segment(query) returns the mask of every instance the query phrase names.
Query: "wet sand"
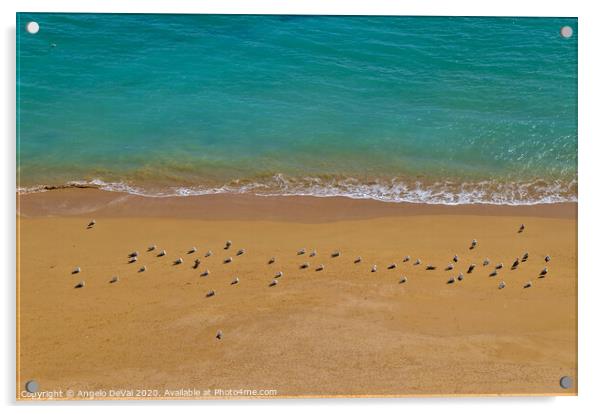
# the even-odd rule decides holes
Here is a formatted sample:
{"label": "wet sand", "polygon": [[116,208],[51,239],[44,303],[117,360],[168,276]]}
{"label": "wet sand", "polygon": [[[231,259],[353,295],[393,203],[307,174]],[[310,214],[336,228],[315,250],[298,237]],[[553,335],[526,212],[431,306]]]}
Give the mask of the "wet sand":
{"label": "wet sand", "polygon": [[[220,397],[212,390],[277,390],[277,397],[312,396],[508,395],[576,395],[577,386],[577,263],[576,204],[533,206],[438,206],[397,204],[339,198],[234,196],[226,195],[171,198],[148,198],[89,189],[68,189],[18,196],[18,393],[29,378],[36,378],[42,390],[158,390],[158,397],[178,397],[164,391],[195,388],[212,392],[195,398]],[[575,385],[566,391],[558,386],[562,375],[572,375]],[[529,259],[511,271],[512,262],[528,250]],[[127,254],[139,250],[139,261],[129,265]],[[456,253],[460,260],[451,271],[444,270]],[[496,277],[489,276],[497,262],[505,264]],[[276,286],[268,287],[278,270],[284,273]],[[465,279],[448,285],[448,279],[462,272]],[[537,276],[546,265],[550,273],[541,280]],[[465,272],[471,262],[477,265],[472,275]],[[98,223],[91,229],[85,228],[92,217]],[[479,240],[476,249],[469,250],[471,239]],[[196,257],[202,261],[198,269],[191,268]],[[228,251],[223,249],[226,239],[234,243]],[[517,232],[521,222],[527,226],[523,234]],[[166,257],[156,257],[161,248],[167,251]],[[186,254],[193,245],[199,249],[195,254]],[[77,265],[82,268],[80,274],[70,274]],[[306,255],[296,255],[300,248],[307,248]],[[340,257],[329,256],[336,249],[342,253]],[[438,266],[436,270],[425,270],[427,264]],[[308,269],[298,268],[304,261],[310,264]],[[217,292],[212,298],[204,296],[210,290]],[[224,335],[220,341],[215,336],[219,329]],[[229,284],[235,276],[241,281],[235,285]],[[82,279],[86,287],[73,288]],[[145,250],[156,243],[156,252]],[[108,283],[117,274],[119,283]],[[180,256],[185,263],[172,264]],[[307,257],[316,248],[317,257]],[[497,289],[502,279],[507,287]],[[230,255],[233,263],[222,263]],[[199,276],[208,268],[210,276]],[[422,265],[412,265],[420,257]],[[491,265],[481,265],[489,257]],[[145,264],[147,272],[137,272]],[[532,280],[532,288],[522,286]]]}

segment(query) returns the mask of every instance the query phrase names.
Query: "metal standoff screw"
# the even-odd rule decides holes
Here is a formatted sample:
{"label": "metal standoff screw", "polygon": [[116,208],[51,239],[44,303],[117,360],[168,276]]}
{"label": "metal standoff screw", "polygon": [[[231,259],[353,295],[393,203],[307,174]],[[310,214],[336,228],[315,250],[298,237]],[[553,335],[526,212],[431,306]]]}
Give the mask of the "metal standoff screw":
{"label": "metal standoff screw", "polygon": [[30,393],[34,393],[38,391],[39,387],[39,386],[36,380],[28,380],[25,385],[25,389]]}
{"label": "metal standoff screw", "polygon": [[568,376],[564,376],[560,378],[560,385],[563,389],[567,389],[572,388],[573,384],[572,378]]}

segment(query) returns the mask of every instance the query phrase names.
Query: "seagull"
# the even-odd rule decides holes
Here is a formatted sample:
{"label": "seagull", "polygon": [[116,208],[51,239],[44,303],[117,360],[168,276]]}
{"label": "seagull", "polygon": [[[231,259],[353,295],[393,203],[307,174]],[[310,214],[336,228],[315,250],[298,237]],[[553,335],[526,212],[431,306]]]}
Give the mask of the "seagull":
{"label": "seagull", "polygon": [[532,283],[533,282],[529,281],[522,287],[524,288],[528,288],[532,287]]}
{"label": "seagull", "polygon": [[410,260],[410,256],[405,256],[403,260],[403,262],[408,262]]}
{"label": "seagull", "polygon": [[518,232],[518,233],[522,233],[525,229],[525,225],[523,224],[521,224],[519,229]]}
{"label": "seagull", "polygon": [[333,258],[339,257],[342,254],[338,251],[336,251],[332,253],[331,256]]}
{"label": "seagull", "polygon": [[234,285],[239,283],[239,278],[237,277],[235,277],[231,282],[231,283],[229,284]]}
{"label": "seagull", "polygon": [[236,254],[238,256],[240,256],[244,254],[245,253],[245,249],[239,249]]}
{"label": "seagull", "polygon": [[81,272],[81,268],[79,267],[75,267],[71,273],[74,274],[80,273]]}
{"label": "seagull", "polygon": [[471,264],[468,269],[467,272],[468,274],[472,273],[472,272],[476,266],[475,264]]}
{"label": "seagull", "polygon": [[232,244],[233,243],[229,240],[227,241],[226,241],[224,249],[226,250],[230,248]]}
{"label": "seagull", "polygon": [[269,285],[269,287],[272,287],[277,285],[278,283],[278,281],[274,279],[274,280],[271,281]]}
{"label": "seagull", "polygon": [[85,281],[81,281],[75,285],[74,288],[78,289],[81,288],[85,287]]}
{"label": "seagull", "polygon": [[92,219],[87,226],[88,229],[92,228],[96,223],[97,222],[93,219]]}
{"label": "seagull", "polygon": [[458,282],[459,281],[461,281],[465,278],[464,277],[463,273],[460,273],[457,277]]}
{"label": "seagull", "polygon": [[221,330],[218,330],[216,334],[216,339],[221,340],[223,338],[223,334]]}
{"label": "seagull", "polygon": [[138,271],[139,272],[145,272],[146,270],[146,266],[142,266]]}
{"label": "seagull", "polygon": [[387,269],[391,270],[396,268],[397,266],[397,264],[395,263],[390,264],[387,268]]}
{"label": "seagull", "polygon": [[420,259],[417,259],[414,263],[414,265],[420,265],[422,263]]}
{"label": "seagull", "polygon": [[139,255],[138,251],[135,251],[131,253],[127,256],[130,258],[133,258],[138,256]]}
{"label": "seagull", "polygon": [[500,264],[496,265],[495,269],[498,270],[502,269],[503,267],[503,263],[498,263]]}
{"label": "seagull", "polygon": [[300,265],[301,270],[302,269],[305,269],[309,267],[309,263],[306,262]]}
{"label": "seagull", "polygon": [[403,276],[402,276],[399,281],[400,284],[406,283],[407,281],[407,277]]}
{"label": "seagull", "polygon": [[302,255],[306,253],[306,249],[304,248],[301,249],[297,251],[297,255]]}
{"label": "seagull", "polygon": [[450,263],[445,269],[447,271],[453,270],[454,269],[454,265]]}
{"label": "seagull", "polygon": [[475,239],[473,239],[471,243],[470,250],[471,248],[471,250],[475,248],[477,244],[477,240]]}
{"label": "seagull", "polygon": [[547,275],[548,271],[547,267],[544,267],[540,273],[539,276],[542,277],[546,275]]}
{"label": "seagull", "polygon": [[269,259],[268,264],[272,264],[275,263],[276,259],[277,258],[273,257]]}
{"label": "seagull", "polygon": [[483,266],[486,266],[490,264],[490,261],[487,257],[483,262]]}
{"label": "seagull", "polygon": [[316,250],[314,249],[309,255],[309,257],[315,257],[317,254]]}
{"label": "seagull", "polygon": [[457,263],[459,259],[460,258],[456,255],[455,254],[452,260]]}
{"label": "seagull", "polygon": [[546,255],[544,259],[546,261],[544,262],[549,262],[551,259],[552,258],[548,255]]}
{"label": "seagull", "polygon": [[178,265],[183,263],[183,259],[181,258],[179,258],[173,262],[174,265]]}
{"label": "seagull", "polygon": [[494,277],[498,275],[498,274],[497,270],[495,270],[489,274],[490,277]]}
{"label": "seagull", "polygon": [[354,261],[355,264],[357,264],[361,262],[362,260],[361,256],[358,256]]}
{"label": "seagull", "polygon": [[281,271],[280,271],[276,273],[274,277],[277,278],[279,278],[283,276],[283,272]]}
{"label": "seagull", "polygon": [[206,270],[202,273],[201,274],[202,278],[203,277],[209,276],[210,272],[208,269]]}
{"label": "seagull", "polygon": [[156,256],[161,257],[162,257],[166,255],[166,251],[165,250],[161,250],[161,252]]}
{"label": "seagull", "polygon": [[206,295],[206,297],[210,297],[215,296],[216,292],[213,290],[209,290]]}
{"label": "seagull", "polygon": [[231,258],[233,257],[229,257],[225,259],[224,259],[223,263],[226,264],[231,263],[233,259]]}
{"label": "seagull", "polygon": [[205,257],[207,258],[211,256],[213,255],[211,254],[213,254],[211,250],[210,250],[205,253]]}
{"label": "seagull", "polygon": [[111,280],[108,282],[112,284],[115,283],[119,282],[119,277],[117,276],[113,276]]}
{"label": "seagull", "polygon": [[520,263],[518,258],[516,258],[512,265],[511,269],[513,270],[517,268],[518,267]]}
{"label": "seagull", "polygon": [[147,250],[148,252],[153,251],[156,249],[156,245],[152,245],[148,247]]}
{"label": "seagull", "polygon": [[137,262],[137,257],[131,257],[128,261],[129,264]]}
{"label": "seagull", "polygon": [[498,289],[502,289],[506,287],[506,285],[504,281],[501,281],[498,286]]}
{"label": "seagull", "polygon": [[373,273],[377,271],[377,266],[375,265],[373,265],[371,269],[371,273],[372,271]]}
{"label": "seagull", "polygon": [[192,247],[188,252],[188,254],[192,254],[197,252],[197,248],[196,247]]}
{"label": "seagull", "polygon": [[193,269],[197,269],[201,262],[200,259],[196,258],[194,261]]}
{"label": "seagull", "polygon": [[453,284],[455,282],[455,278],[454,277],[450,277],[447,282],[447,284]]}
{"label": "seagull", "polygon": [[527,252],[526,251],[522,257],[521,261],[523,262],[527,261],[528,257],[529,257],[529,253]]}
{"label": "seagull", "polygon": [[316,271],[321,271],[325,269],[323,268],[325,268],[323,264],[320,264],[316,269]]}
{"label": "seagull", "polygon": [[426,270],[435,270],[436,268],[436,266],[432,265],[427,265],[426,268]]}

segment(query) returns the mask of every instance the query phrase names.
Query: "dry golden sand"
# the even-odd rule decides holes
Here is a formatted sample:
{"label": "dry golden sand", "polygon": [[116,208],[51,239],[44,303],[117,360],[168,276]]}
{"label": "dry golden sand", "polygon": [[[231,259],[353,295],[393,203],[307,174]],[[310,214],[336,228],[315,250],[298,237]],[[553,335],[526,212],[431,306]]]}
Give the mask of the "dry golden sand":
{"label": "dry golden sand", "polygon": [[[26,380],[36,378],[42,390],[157,389],[161,398],[165,391],[183,388],[277,390],[279,397],[300,396],[490,394],[576,394],[577,342],[576,204],[533,207],[456,207],[405,205],[353,200],[292,197],[209,196],[155,199],[78,188],[19,196],[18,255],[18,398]],[[573,389],[561,390],[558,379],[567,374],[576,380]],[[531,258],[516,270],[509,269],[513,261],[527,250]],[[537,279],[547,254],[552,257],[547,278]],[[443,270],[456,253],[460,258],[453,271]],[[465,280],[449,285],[445,281],[463,271]],[[138,263],[128,264],[127,253],[140,251]],[[487,276],[500,261],[505,266],[495,278]],[[275,287],[268,286],[277,271],[284,273]],[[91,217],[98,222],[92,230],[85,229]],[[470,262],[478,264],[472,274],[465,273]],[[230,251],[223,250],[225,240],[234,242]],[[471,239],[478,239],[477,249],[469,250]],[[79,280],[85,280],[85,289],[73,288]],[[197,256],[202,262],[197,270],[191,267]],[[521,222],[527,226],[523,234],[516,233]],[[157,244],[157,252],[145,251],[150,244]],[[83,269],[79,275],[70,274],[76,265]],[[437,265],[436,271],[425,271],[426,264]],[[199,248],[197,254],[186,254],[193,245]],[[308,250],[302,257],[295,254],[301,247]],[[343,253],[339,258],[329,257],[337,249]],[[234,258],[231,264],[221,263],[228,255]],[[179,256],[185,260],[182,265],[172,265]],[[208,298],[204,295],[213,288],[217,295]],[[311,264],[309,269],[298,268],[303,261]],[[218,329],[224,333],[222,341],[215,338]],[[199,276],[204,269],[210,269],[209,277]],[[202,257],[208,249],[215,253],[209,258]],[[404,255],[412,256],[410,262],[402,263]],[[162,248],[168,256],[155,257]],[[239,247],[247,252],[236,258]],[[108,283],[117,274],[120,282]],[[408,283],[397,283],[403,274]],[[522,288],[531,279],[533,288]],[[229,285],[235,276],[241,283]],[[492,263],[483,268],[486,256]],[[307,257],[316,248],[317,257]],[[497,289],[503,279],[506,289]],[[273,255],[277,263],[267,265]],[[423,265],[412,265],[418,257]],[[147,272],[136,272],[144,264]],[[398,267],[387,271],[390,262]],[[374,263],[379,271],[369,272]],[[322,263],[326,269],[314,271]]]}

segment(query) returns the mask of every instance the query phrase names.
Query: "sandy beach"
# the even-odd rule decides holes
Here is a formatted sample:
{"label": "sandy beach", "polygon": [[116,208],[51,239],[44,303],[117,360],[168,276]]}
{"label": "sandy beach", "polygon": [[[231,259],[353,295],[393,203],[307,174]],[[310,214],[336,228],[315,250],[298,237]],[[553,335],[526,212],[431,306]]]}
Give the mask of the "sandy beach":
{"label": "sandy beach", "polygon": [[[577,391],[577,204],[571,203],[515,207],[486,205],[457,206],[402,204],[342,198],[237,196],[233,195],[152,198],[88,189],[64,189],[18,196],[18,272],[17,399],[26,381],[35,377],[42,390],[157,390],[159,398],[179,398],[171,392],[183,389],[212,390],[198,399],[220,397],[214,390],[277,390],[277,397],[316,396],[507,395],[575,395]],[[561,389],[559,379],[567,374],[575,379],[572,389]],[[512,262],[528,251],[529,259],[511,271]],[[128,264],[128,253],[139,251],[137,263]],[[504,264],[495,277],[490,275],[498,263]],[[549,271],[544,278],[537,277],[545,266]],[[477,264],[473,273],[466,273],[471,263]],[[447,281],[463,272],[463,280]],[[473,238],[479,242],[474,250],[469,248]],[[91,219],[97,220],[93,228],[86,229]],[[85,288],[73,287],[85,280]],[[233,246],[224,250],[227,239]],[[116,275],[118,283],[108,283]]]}

